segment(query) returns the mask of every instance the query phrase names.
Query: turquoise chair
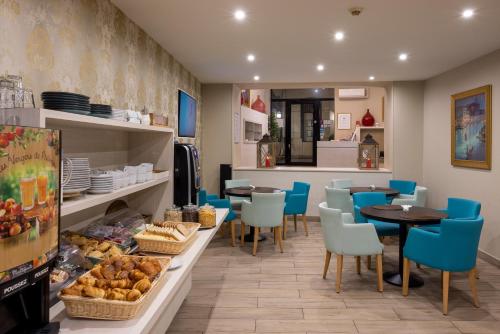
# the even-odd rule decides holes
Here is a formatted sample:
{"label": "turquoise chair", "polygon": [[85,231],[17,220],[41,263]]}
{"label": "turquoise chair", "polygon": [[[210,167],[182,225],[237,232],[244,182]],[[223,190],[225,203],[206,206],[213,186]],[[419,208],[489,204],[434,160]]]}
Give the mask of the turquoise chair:
{"label": "turquoise chair", "polygon": [[[281,252],[283,252],[283,247],[281,237],[281,224],[283,213],[285,206],[285,192],[269,193],[254,193],[252,195],[252,201],[245,200],[242,202],[241,227],[243,232],[245,229],[245,225],[254,226],[254,241],[252,253],[255,257],[257,249],[259,237],[259,230],[264,227],[274,228],[275,238],[278,242]],[[244,234],[242,231],[241,238],[241,244],[244,245]]]}
{"label": "turquoise chair", "polygon": [[331,186],[334,188],[340,189],[344,189],[352,187],[352,180],[350,179],[332,179],[331,182]]}
{"label": "turquoise chair", "polygon": [[367,206],[380,205],[386,205],[386,197],[385,193],[379,192],[362,192],[353,194],[353,199],[355,218],[356,223],[370,223],[374,225],[376,230],[379,237],[388,236],[393,236],[399,234],[399,224],[390,223],[379,221],[372,219],[368,219],[362,215],[360,211],[363,207]]}
{"label": "turquoise chair", "polygon": [[[232,180],[225,180],[225,188],[232,188],[237,187],[250,186],[251,184],[250,180],[248,179],[234,179]],[[241,208],[241,204],[245,198],[246,197],[230,196],[225,196],[229,199],[233,209],[238,210]]]}
{"label": "turquoise chair", "polygon": [[408,289],[410,270],[410,260],[434,268],[442,270],[442,286],[443,302],[442,309],[445,316],[448,312],[448,300],[450,272],[468,272],[468,276],[470,287],[472,291],[473,303],[478,308],[479,304],[476,287],[476,261],[479,241],[484,220],[481,215],[475,218],[465,219],[442,219],[440,233],[435,233],[416,228],[410,229],[404,248],[403,283],[403,295],[408,296]]}
{"label": "turquoise chair", "polygon": [[228,199],[219,199],[217,195],[213,194],[207,194],[206,189],[201,189],[198,194],[198,202],[200,207],[206,204],[213,206],[215,208],[224,208],[229,210],[229,211],[224,221],[230,224],[231,230],[231,245],[234,247],[236,244],[235,220],[237,216],[232,207]]}
{"label": "turquoise chair", "polygon": [[419,186],[415,186],[415,190],[413,195],[404,195],[404,197],[401,197],[393,199],[392,202],[393,205],[410,205],[414,206],[425,207],[426,206],[427,196],[427,188]]}
{"label": "turquoise chair", "polygon": [[[448,205],[446,209],[439,210],[444,212],[448,215],[448,219],[474,219],[478,217],[480,213],[481,207],[481,203],[473,200],[461,198],[448,198]],[[421,226],[420,228],[424,230],[436,233],[440,233],[440,224],[435,224],[433,225]]]}
{"label": "turquoise chair", "polygon": [[384,247],[377,237],[377,233],[373,225],[369,224],[355,224],[351,213],[342,213],[341,210],[329,208],[325,201],[319,205],[321,225],[326,249],[326,255],[323,273],[323,278],[326,279],[326,277],[332,253],[336,254],[337,264],[336,293],[340,293],[343,264],[343,256],[355,256],[357,273],[360,274],[361,270],[360,261],[360,256],[367,256],[376,255],[377,260],[377,264],[376,268],[378,277],[377,284],[378,291],[383,292],[382,271],[382,254]]}
{"label": "turquoise chair", "polygon": [[415,190],[416,184],[417,183],[413,181],[403,180],[390,180],[389,182],[389,186],[390,188],[398,190],[400,193],[400,195],[413,195]]}
{"label": "turquoise chair", "polygon": [[308,236],[308,229],[306,215],[310,185],[309,183],[299,182],[293,182],[293,190],[283,190],[286,194],[285,201],[285,205],[283,217],[283,239],[286,239],[287,229],[287,215],[293,215],[294,219],[294,227],[297,232],[297,215],[301,213],[306,236]]}
{"label": "turquoise chair", "polygon": [[342,211],[342,213],[348,213],[353,214],[354,212],[353,204],[353,200],[350,194],[350,189],[344,189],[325,187],[326,195],[326,202],[329,208],[338,209]]}

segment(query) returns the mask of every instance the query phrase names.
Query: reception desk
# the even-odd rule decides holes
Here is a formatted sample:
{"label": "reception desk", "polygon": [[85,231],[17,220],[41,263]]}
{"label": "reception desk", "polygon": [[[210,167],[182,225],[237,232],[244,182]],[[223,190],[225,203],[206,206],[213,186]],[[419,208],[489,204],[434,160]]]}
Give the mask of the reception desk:
{"label": "reception desk", "polygon": [[317,167],[349,168],[353,168],[358,166],[357,160],[358,156],[358,143],[350,141],[317,141]]}

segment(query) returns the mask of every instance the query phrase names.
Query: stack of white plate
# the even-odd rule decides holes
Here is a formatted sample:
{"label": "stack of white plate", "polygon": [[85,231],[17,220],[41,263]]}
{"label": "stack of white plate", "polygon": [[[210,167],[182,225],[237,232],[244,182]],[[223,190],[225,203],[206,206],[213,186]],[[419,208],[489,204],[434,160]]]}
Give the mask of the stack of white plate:
{"label": "stack of white plate", "polygon": [[90,176],[91,182],[90,188],[88,191],[89,193],[98,194],[111,193],[113,190],[113,175],[105,174],[93,174]]}
{"label": "stack of white plate", "polygon": [[125,110],[117,109],[113,109],[112,112],[110,119],[121,121],[127,121],[127,111]]}
{"label": "stack of white plate", "polygon": [[63,162],[63,180],[66,180],[69,175],[69,180],[63,186],[63,194],[69,196],[74,195],[78,195],[82,192],[86,190],[91,186],[90,177],[90,171],[89,162],[88,158],[66,158]]}

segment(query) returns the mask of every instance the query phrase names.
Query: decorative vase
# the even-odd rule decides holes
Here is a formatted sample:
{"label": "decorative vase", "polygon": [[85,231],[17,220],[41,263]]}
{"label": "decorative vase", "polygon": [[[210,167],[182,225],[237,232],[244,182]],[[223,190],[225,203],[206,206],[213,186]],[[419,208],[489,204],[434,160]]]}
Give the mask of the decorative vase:
{"label": "decorative vase", "polygon": [[368,108],[367,111],[363,117],[362,118],[362,125],[365,126],[373,126],[375,122],[375,120],[371,113],[370,112]]}
{"label": "decorative vase", "polygon": [[260,95],[257,95],[257,96],[256,100],[252,103],[251,108],[251,109],[264,113],[266,112],[266,107],[264,102],[260,99]]}

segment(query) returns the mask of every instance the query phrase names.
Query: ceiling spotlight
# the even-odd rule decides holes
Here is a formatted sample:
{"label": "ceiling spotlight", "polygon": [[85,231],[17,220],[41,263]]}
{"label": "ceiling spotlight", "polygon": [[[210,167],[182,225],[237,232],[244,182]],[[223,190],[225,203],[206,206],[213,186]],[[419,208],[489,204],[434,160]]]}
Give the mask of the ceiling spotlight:
{"label": "ceiling spotlight", "polygon": [[256,81],[259,81],[260,80],[260,76],[258,75],[256,75],[252,78]]}
{"label": "ceiling spotlight", "polygon": [[251,54],[248,54],[247,56],[247,60],[250,62],[254,62],[255,60],[255,55]]}
{"label": "ceiling spotlight", "polygon": [[342,41],[344,38],[345,37],[343,32],[341,31],[337,31],[339,32],[336,32],[334,36],[335,40],[340,41]]}
{"label": "ceiling spotlight", "polygon": [[464,9],[462,13],[462,17],[466,19],[472,18],[474,16],[475,12],[473,9]]}
{"label": "ceiling spotlight", "polygon": [[318,89],[314,89],[314,93],[318,93],[320,91]]}
{"label": "ceiling spotlight", "polygon": [[370,76],[369,79],[371,81],[375,80],[375,77],[374,76]]}
{"label": "ceiling spotlight", "polygon": [[408,54],[406,53],[401,53],[399,56],[399,60],[402,61],[406,61],[408,58]]}
{"label": "ceiling spotlight", "polygon": [[319,71],[323,71],[324,69],[324,65],[322,64],[318,64],[316,68],[318,72]]}
{"label": "ceiling spotlight", "polygon": [[246,15],[245,11],[244,11],[240,9],[239,9],[234,12],[234,18],[239,21],[243,21],[246,17]]}

